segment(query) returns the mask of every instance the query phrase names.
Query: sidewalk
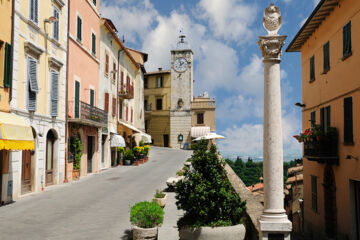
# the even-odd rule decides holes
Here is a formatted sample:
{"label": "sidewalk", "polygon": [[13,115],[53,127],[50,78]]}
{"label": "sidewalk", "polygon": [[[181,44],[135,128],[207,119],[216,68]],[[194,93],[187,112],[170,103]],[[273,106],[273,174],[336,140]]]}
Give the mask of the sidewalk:
{"label": "sidewalk", "polygon": [[176,202],[175,196],[175,192],[167,192],[168,195],[167,202],[164,209],[165,212],[164,221],[163,225],[159,228],[158,233],[158,240],[178,240],[179,236],[177,226],[177,221],[182,215],[182,211],[177,209],[175,202]]}

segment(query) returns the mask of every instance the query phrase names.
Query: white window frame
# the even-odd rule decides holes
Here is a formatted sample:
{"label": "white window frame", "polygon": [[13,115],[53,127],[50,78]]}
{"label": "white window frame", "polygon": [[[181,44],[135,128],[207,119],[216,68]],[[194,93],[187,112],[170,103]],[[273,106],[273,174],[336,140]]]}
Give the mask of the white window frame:
{"label": "white window frame", "polygon": [[53,37],[52,35],[53,39],[54,39],[59,42],[60,40],[60,20],[61,12],[54,4],[53,6],[53,12],[55,9],[58,13],[59,17],[57,23],[59,27],[58,28],[58,34],[57,32],[58,36],[58,38],[57,40],[54,36],[54,27],[56,22],[54,22],[52,26],[53,26]]}
{"label": "white window frame", "polygon": [[[82,17],[79,12],[76,12],[76,37],[77,42],[82,43],[83,41],[83,21]],[[78,39],[78,21],[77,19],[80,18],[82,23],[81,34],[81,39],[82,40]]]}
{"label": "white window frame", "polygon": [[[90,51],[93,56],[96,56],[97,52],[97,46],[96,42],[97,38],[96,32],[92,29],[91,28],[90,41]],[[93,53],[92,44],[92,34],[94,34],[95,38],[95,53]]]}

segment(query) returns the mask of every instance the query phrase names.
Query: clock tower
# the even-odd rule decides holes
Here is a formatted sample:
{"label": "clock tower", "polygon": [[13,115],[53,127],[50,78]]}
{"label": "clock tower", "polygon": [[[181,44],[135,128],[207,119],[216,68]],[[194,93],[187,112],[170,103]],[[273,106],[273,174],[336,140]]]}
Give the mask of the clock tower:
{"label": "clock tower", "polygon": [[190,131],[191,129],[191,103],[193,100],[193,53],[185,39],[185,35],[182,34],[175,50],[171,50],[171,97],[170,120],[170,147],[175,148],[179,148],[185,143],[191,143]]}

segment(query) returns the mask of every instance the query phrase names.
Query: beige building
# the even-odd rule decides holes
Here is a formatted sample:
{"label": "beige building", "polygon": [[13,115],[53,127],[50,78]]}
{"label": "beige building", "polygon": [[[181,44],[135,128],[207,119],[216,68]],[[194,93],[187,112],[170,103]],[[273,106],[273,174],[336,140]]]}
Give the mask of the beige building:
{"label": "beige building", "polygon": [[215,132],[216,131],[215,104],[215,98],[211,99],[206,92],[202,95],[194,98],[191,104],[192,115],[192,119],[191,138],[195,138],[206,135],[211,132]]}

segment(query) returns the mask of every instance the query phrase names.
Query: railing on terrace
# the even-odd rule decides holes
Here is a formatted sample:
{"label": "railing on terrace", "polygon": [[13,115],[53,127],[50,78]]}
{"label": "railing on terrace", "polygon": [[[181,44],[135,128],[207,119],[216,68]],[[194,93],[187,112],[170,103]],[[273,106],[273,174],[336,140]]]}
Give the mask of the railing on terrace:
{"label": "railing on terrace", "polygon": [[133,85],[128,85],[120,87],[119,93],[119,97],[125,99],[130,99],[134,98],[134,89]]}
{"label": "railing on terrace", "polygon": [[338,165],[339,161],[338,154],[338,133],[336,128],[332,127],[323,135],[321,137],[320,135],[318,140],[314,139],[310,139],[309,141],[304,142],[304,157],[311,161],[316,161],[322,163],[334,164]]}
{"label": "railing on terrace", "polygon": [[80,101],[79,102],[69,101],[68,104],[68,117],[74,119],[81,119],[88,120],[99,123],[107,125],[108,121],[108,114],[103,110],[96,107],[90,105],[90,104]]}
{"label": "railing on terrace", "polygon": [[192,109],[197,109],[210,108],[214,108],[215,110],[215,100],[210,100],[208,101],[194,101],[191,103]]}

